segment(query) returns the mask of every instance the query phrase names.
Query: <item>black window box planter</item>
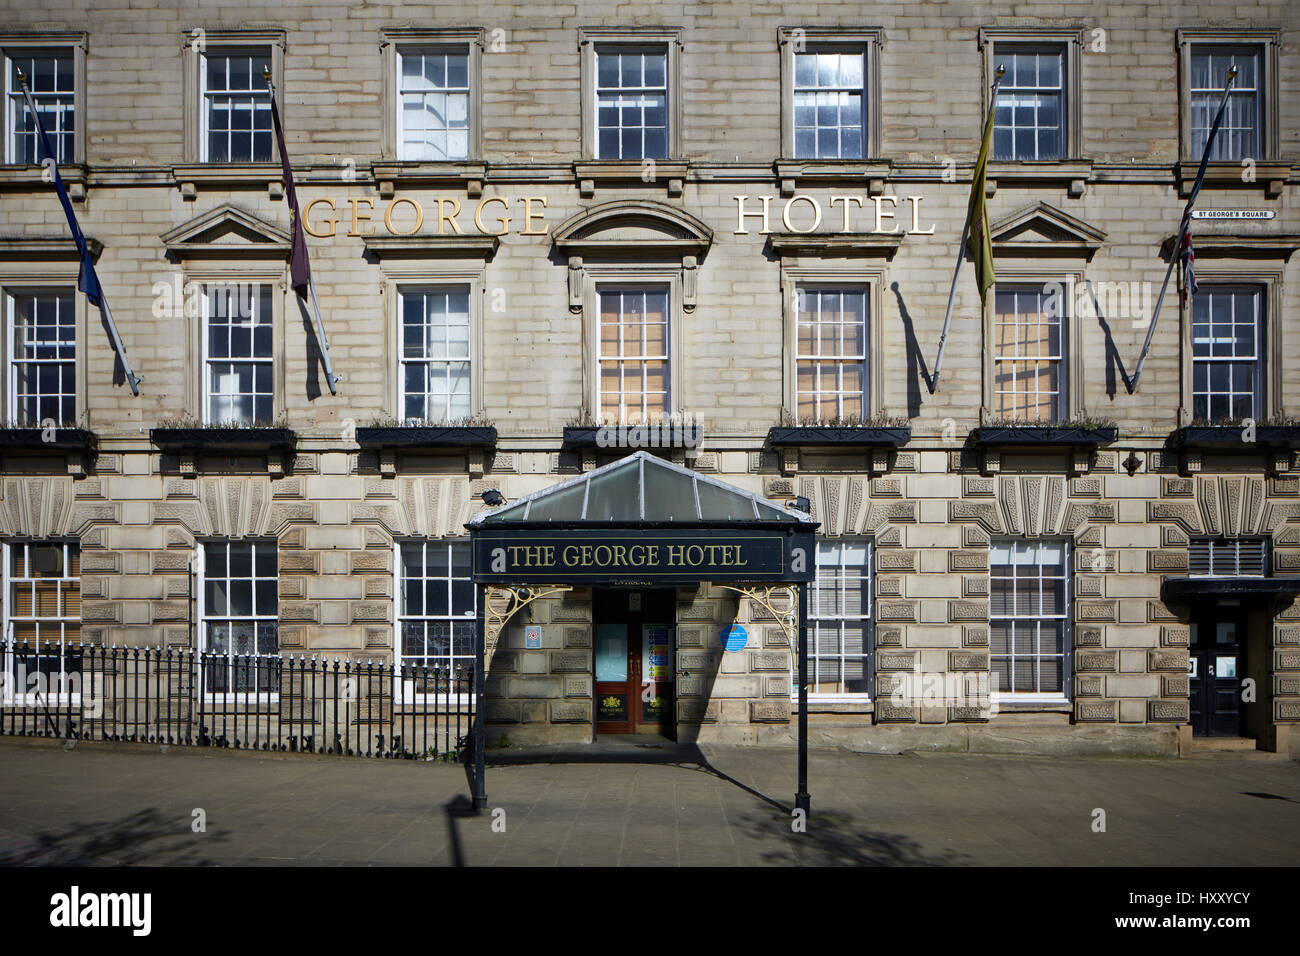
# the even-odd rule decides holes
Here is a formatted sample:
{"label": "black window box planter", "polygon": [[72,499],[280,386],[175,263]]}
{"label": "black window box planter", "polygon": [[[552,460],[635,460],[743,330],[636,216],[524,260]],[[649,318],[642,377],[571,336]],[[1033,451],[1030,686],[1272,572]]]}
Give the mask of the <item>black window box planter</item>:
{"label": "black window box planter", "polygon": [[95,448],[96,440],[94,433],[86,429],[74,428],[54,428],[51,442],[45,440],[46,430],[41,428],[2,428],[0,432],[0,450],[65,452],[70,451],[90,452]]}
{"label": "black window box planter", "polygon": [[155,428],[150,431],[150,440],[163,451],[201,453],[205,452],[220,453],[242,452],[247,453],[261,453],[292,450],[296,444],[296,436],[293,430],[288,428],[236,427],[213,427],[209,428]]}
{"label": "black window box planter", "polygon": [[414,427],[393,426],[389,427],[360,427],[356,429],[356,440],[362,447],[396,449],[443,449],[466,448],[495,448],[498,436],[497,429],[492,426],[450,426]]}
{"label": "black window box planter", "polygon": [[898,447],[907,443],[912,435],[910,426],[883,427],[863,426],[781,426],[768,429],[768,444],[773,447],[798,446]]}
{"label": "black window box planter", "polygon": [[1290,426],[1255,426],[1255,442],[1249,442],[1244,439],[1245,427],[1238,425],[1223,426],[1185,426],[1177,432],[1179,442],[1185,447],[1207,448],[1247,453],[1260,449],[1273,448],[1300,449],[1300,427]]}
{"label": "black window box planter", "polygon": [[597,436],[601,426],[566,426],[563,430],[563,447],[571,449],[593,448],[598,446]]}
{"label": "black window box planter", "polygon": [[1024,425],[1020,426],[984,426],[975,429],[972,434],[973,443],[982,446],[1018,446],[1093,447],[1115,442],[1118,432],[1117,427],[1084,428],[1050,425]]}

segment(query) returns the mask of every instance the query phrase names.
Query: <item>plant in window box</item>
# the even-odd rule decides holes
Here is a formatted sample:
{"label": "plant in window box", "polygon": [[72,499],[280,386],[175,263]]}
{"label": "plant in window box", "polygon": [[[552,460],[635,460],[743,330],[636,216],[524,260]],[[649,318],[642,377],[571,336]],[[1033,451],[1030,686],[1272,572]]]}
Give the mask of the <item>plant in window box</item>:
{"label": "plant in window box", "polygon": [[768,430],[768,442],[772,447],[791,446],[885,446],[898,447],[910,440],[911,430],[907,418],[878,414],[868,417],[852,414],[820,419],[814,416],[795,416],[783,408],[779,425]]}
{"label": "plant in window box", "polygon": [[597,434],[600,427],[592,415],[585,409],[563,426],[563,445],[567,448],[597,447]]}
{"label": "plant in window box", "polygon": [[1197,418],[1180,430],[1179,437],[1183,445],[1190,446],[1246,449],[1253,445],[1291,449],[1300,448],[1300,419],[1281,415],[1272,415],[1257,420],[1247,417],[1227,417],[1211,420]]}
{"label": "plant in window box", "polygon": [[1108,444],[1116,440],[1118,433],[1116,424],[1113,420],[1090,416],[1077,416],[1054,422],[1007,418],[991,420],[975,429],[972,435],[973,443],[981,445],[1027,445],[1094,446]]}
{"label": "plant in window box", "polygon": [[481,414],[450,420],[384,417],[374,419],[367,425],[356,429],[356,441],[364,447],[445,448],[494,448],[497,441],[497,429],[489,419]]}
{"label": "plant in window box", "polygon": [[296,442],[296,436],[283,415],[273,420],[255,420],[249,423],[207,423],[193,415],[161,420],[150,432],[150,440],[163,450],[198,452],[209,450],[216,452],[262,452],[292,449]]}
{"label": "plant in window box", "polygon": [[96,445],[96,435],[90,430],[84,413],[79,419],[70,420],[30,416],[11,427],[0,428],[0,449],[21,450],[61,452],[72,451],[93,452]]}

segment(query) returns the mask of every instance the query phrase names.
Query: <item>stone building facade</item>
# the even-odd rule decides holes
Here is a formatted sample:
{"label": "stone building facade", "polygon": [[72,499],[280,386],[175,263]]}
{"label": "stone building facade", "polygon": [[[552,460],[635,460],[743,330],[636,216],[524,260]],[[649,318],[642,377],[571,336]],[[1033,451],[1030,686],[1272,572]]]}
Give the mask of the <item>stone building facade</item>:
{"label": "stone building facade", "polygon": [[[822,572],[814,589],[812,739],[855,746],[1175,753],[1203,729],[1285,752],[1300,721],[1300,611],[1287,578],[1300,573],[1299,362],[1300,17],[1291,4],[1154,3],[806,4],[381,3],[260,4],[248,21],[217,5],[23,5],[4,0],[5,160],[0,169],[0,281],[4,302],[5,442],[0,449],[5,638],[228,651],[240,634],[260,651],[383,661],[464,659],[476,609],[461,542],[487,491],[513,502],[624,457],[649,436],[597,427],[667,417],[702,431],[654,454],[784,507],[803,503],[820,526]],[[794,689],[790,630],[753,594],[708,584],[672,590],[672,734],[680,738],[773,744],[793,739]],[[503,625],[486,679],[488,735],[516,742],[589,741],[598,731],[601,587],[583,586],[534,601]],[[964,265],[937,389],[929,386],[995,67],[1006,65],[986,199],[999,285],[982,300]],[[122,384],[97,310],[75,291],[79,264],[14,84],[23,63],[58,143],[60,166],[141,389]],[[1240,64],[1228,123],[1196,206],[1196,293],[1183,301],[1177,267],[1136,392],[1128,392],[1228,60]],[[288,287],[291,226],[260,73],[273,73],[338,391],[331,395],[309,307]],[[52,611],[25,597],[38,547],[66,546],[54,572],[68,592]],[[215,579],[266,588],[248,608],[215,607]],[[24,344],[42,322],[72,344],[57,353]],[[1204,687],[1211,664],[1235,681],[1230,707]],[[62,370],[48,381],[27,366],[46,358]],[[67,442],[31,438],[52,419]],[[726,650],[734,624],[747,643]]]}

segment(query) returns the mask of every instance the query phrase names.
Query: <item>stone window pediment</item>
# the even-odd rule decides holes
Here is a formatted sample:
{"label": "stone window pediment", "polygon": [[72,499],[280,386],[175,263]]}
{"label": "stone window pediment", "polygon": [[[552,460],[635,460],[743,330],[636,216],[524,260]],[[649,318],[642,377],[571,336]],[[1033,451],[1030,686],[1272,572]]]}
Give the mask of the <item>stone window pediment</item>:
{"label": "stone window pediment", "polygon": [[1104,244],[1106,232],[1042,201],[1021,209],[993,223],[990,228],[991,239],[996,254],[1033,256],[1052,255],[1073,256],[1088,259]]}
{"label": "stone window pediment", "polygon": [[289,232],[227,202],[175,228],[160,237],[171,261],[205,258],[248,258],[283,259],[289,256],[291,241]]}
{"label": "stone window pediment", "polygon": [[669,267],[679,271],[682,309],[689,312],[695,308],[699,264],[712,244],[713,232],[706,224],[690,214],[664,203],[642,200],[630,202],[610,202],[583,210],[561,224],[554,233],[554,247],[569,265],[570,310],[582,312],[585,282],[592,263],[634,269],[639,265]]}

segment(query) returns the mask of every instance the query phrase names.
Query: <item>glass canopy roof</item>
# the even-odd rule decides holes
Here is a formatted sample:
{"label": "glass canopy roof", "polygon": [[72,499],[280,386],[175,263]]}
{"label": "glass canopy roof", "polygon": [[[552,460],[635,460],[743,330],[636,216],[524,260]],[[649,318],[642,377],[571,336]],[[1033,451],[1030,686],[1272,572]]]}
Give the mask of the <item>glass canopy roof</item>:
{"label": "glass canopy roof", "polygon": [[626,458],[532,494],[499,509],[479,513],[469,520],[469,526],[500,525],[518,522],[597,522],[782,522],[794,525],[814,523],[810,516],[664,460],[640,450]]}

